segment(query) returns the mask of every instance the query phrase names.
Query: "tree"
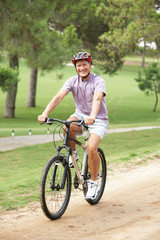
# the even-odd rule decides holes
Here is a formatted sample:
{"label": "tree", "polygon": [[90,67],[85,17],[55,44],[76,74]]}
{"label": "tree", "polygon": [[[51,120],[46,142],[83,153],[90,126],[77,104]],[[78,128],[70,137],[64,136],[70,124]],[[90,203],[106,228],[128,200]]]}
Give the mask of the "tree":
{"label": "tree", "polygon": [[155,96],[155,104],[153,110],[155,112],[157,107],[158,101],[158,95],[160,92],[160,68],[158,67],[158,63],[152,63],[151,65],[146,68],[144,68],[143,75],[140,71],[138,77],[135,79],[138,83],[140,90],[145,91],[146,94],[152,93],[153,92]]}
{"label": "tree", "polygon": [[[1,39],[1,46],[2,50],[5,50],[5,54],[7,53],[9,60],[9,66],[14,69],[18,69],[19,65],[19,55],[20,47],[22,42],[23,24],[26,17],[26,12],[23,11],[27,8],[26,7],[27,1],[24,2],[19,0],[16,3],[10,0],[6,0],[8,1],[1,1],[0,4],[0,29],[2,38]],[[9,89],[7,93],[5,110],[4,117],[13,118],[15,114],[15,103],[17,91],[17,86],[18,86],[17,82],[12,85],[12,89]]]}
{"label": "tree", "polygon": [[[28,44],[27,40],[32,43],[32,50],[37,53],[39,49],[39,42],[41,42],[41,46],[43,45],[42,41],[37,37],[40,31],[36,32],[37,25],[41,22],[44,18],[47,26],[47,15],[50,11],[54,9],[54,3],[51,1],[39,0],[41,1],[32,1],[28,0],[24,1],[18,0],[16,2],[9,0],[5,1],[1,1],[0,4],[1,13],[0,16],[0,27],[2,38],[1,44],[3,48],[8,55],[10,60],[10,67],[14,68],[18,68],[18,61],[19,57],[24,56],[24,49],[27,52],[26,57],[30,58],[29,54],[34,52],[28,52],[31,48],[27,50]],[[12,89],[7,92],[7,98],[6,100],[5,115],[3,116],[11,118],[14,117],[15,104],[17,89],[17,84],[16,82]],[[36,77],[36,71],[34,67],[34,62],[33,65],[32,63],[34,73],[30,75]],[[32,36],[29,40],[28,36]],[[43,33],[43,29],[41,28],[41,29]],[[34,87],[36,87],[36,83]]]}
{"label": "tree", "polygon": [[160,36],[160,24],[159,20],[160,18],[160,14],[156,12],[155,0],[136,0],[138,1],[130,0],[123,0],[119,1],[115,0],[109,0],[106,5],[101,3],[97,10],[97,14],[102,15],[107,26],[110,30],[104,33],[100,37],[100,42],[97,47],[100,54],[100,58],[104,63],[103,67],[106,71],[112,73],[118,70],[123,64],[123,58],[134,51],[140,38],[147,42],[152,42]]}
{"label": "tree", "polygon": [[[9,66],[14,69],[18,69],[19,64],[18,61],[18,52],[19,46],[20,32],[15,30],[18,28],[15,25],[15,17],[13,16],[13,12],[15,9],[15,7],[12,2],[8,0],[9,1],[1,1],[0,4],[0,22],[1,42],[1,48],[6,50],[7,55],[8,53],[9,62]],[[15,102],[17,90],[17,82],[15,82],[12,87],[8,90],[6,100],[5,114],[3,115],[6,117],[14,117]],[[12,12],[11,9],[13,6],[13,10]]]}
{"label": "tree", "polygon": [[38,73],[38,69],[47,70],[55,69],[57,67],[62,65],[62,56],[64,53],[64,51],[60,34],[56,33],[54,30],[50,31],[46,21],[40,21],[36,23],[31,24],[33,25],[32,26],[26,33],[25,39],[27,44],[24,45],[22,49],[23,50],[22,55],[26,60],[29,67],[31,68],[30,79],[28,94],[27,106],[30,107],[35,107],[36,105],[36,89]]}

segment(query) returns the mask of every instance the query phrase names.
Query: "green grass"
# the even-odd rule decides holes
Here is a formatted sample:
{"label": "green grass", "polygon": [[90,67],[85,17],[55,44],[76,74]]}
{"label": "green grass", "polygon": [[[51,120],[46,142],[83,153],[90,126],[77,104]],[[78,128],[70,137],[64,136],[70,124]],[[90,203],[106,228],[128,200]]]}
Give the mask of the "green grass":
{"label": "green grass", "polygon": [[[25,147],[10,151],[4,152],[0,152],[0,167],[1,171],[0,178],[0,204],[3,208],[5,210],[15,209],[19,207],[22,207],[33,201],[39,201],[39,187],[41,174],[44,167],[46,163],[56,152],[53,146],[53,143],[49,143],[47,144],[37,145],[33,146]],[[160,129],[152,129],[154,130],[136,131],[126,133],[122,133],[108,134],[103,140],[100,145],[100,146],[104,151],[106,158],[108,164],[125,162],[126,164],[132,160],[133,161],[138,157],[147,156],[144,158],[148,159],[153,153],[158,155],[160,158],[160,152],[158,152],[160,148]],[[80,158],[82,158],[82,152],[78,147]]]}
{"label": "green grass", "polygon": [[[136,82],[134,79],[141,68],[137,66],[124,66],[117,74],[111,77],[102,73],[98,68],[92,68],[92,71],[102,76],[106,80],[107,94],[106,98],[110,121],[110,128],[139,126],[160,125],[160,107],[158,104],[157,112],[152,112],[155,100],[154,96],[145,96],[143,92],[139,90]],[[76,74],[74,67],[70,66],[65,66],[61,69],[57,69],[48,73],[43,73],[39,72],[37,85],[36,108],[28,108],[26,107],[28,91],[30,70],[26,65],[24,60],[20,60],[20,76],[21,80],[18,85],[18,90],[16,102],[15,119],[7,119],[3,118],[5,105],[6,94],[1,92],[0,93],[0,137],[10,136],[13,128],[15,131],[15,135],[27,135],[30,129],[32,129],[33,134],[42,134],[47,133],[42,128],[37,121],[37,117],[44,109],[48,103],[68,78]],[[71,92],[63,100],[57,108],[49,116],[53,117],[65,119],[73,113],[75,108]],[[5,57],[1,63],[2,64],[7,65]],[[63,75],[60,80],[59,75]]]}
{"label": "green grass", "polygon": [[156,152],[160,150],[160,129],[153,129],[151,130],[147,130],[138,132],[134,131],[126,133],[112,134],[108,135],[105,137],[105,141],[102,141],[101,146],[104,150],[108,161],[110,163],[128,162],[134,158],[135,157],[136,157],[140,158],[145,156],[146,155],[151,155]]}
{"label": "green grass", "polygon": [[[140,55],[129,55],[131,56],[127,56],[123,59],[125,59],[125,61],[129,61],[139,63],[141,66],[142,60],[142,56]],[[153,62],[153,57],[151,57],[147,56],[145,59],[145,63],[147,64]],[[157,60],[160,60],[156,58],[154,58]]]}

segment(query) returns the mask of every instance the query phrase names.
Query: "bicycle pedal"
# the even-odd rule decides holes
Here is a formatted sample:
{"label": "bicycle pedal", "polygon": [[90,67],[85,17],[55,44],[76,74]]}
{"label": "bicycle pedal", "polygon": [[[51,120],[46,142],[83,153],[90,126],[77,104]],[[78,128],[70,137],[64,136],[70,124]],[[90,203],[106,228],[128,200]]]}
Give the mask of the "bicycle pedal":
{"label": "bicycle pedal", "polygon": [[76,190],[79,186],[79,181],[76,173],[75,172],[74,183],[74,187]]}

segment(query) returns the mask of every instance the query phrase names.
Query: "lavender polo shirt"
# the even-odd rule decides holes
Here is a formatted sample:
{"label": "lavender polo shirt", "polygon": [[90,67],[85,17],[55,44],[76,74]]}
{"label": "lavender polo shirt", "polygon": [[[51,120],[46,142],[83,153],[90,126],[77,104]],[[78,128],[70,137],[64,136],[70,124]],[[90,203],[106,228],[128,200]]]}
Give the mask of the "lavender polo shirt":
{"label": "lavender polo shirt", "polygon": [[105,81],[99,76],[93,73],[92,72],[90,78],[86,81],[83,82],[80,77],[79,75],[69,78],[65,83],[62,88],[64,90],[68,93],[67,94],[71,91],[75,102],[76,109],[76,113],[80,113],[85,114],[89,116],[91,111],[92,104],[94,92],[96,91],[100,91],[104,93],[104,96],[101,102],[100,109],[96,117],[98,119],[108,121],[108,113],[107,111],[105,99],[106,93]]}

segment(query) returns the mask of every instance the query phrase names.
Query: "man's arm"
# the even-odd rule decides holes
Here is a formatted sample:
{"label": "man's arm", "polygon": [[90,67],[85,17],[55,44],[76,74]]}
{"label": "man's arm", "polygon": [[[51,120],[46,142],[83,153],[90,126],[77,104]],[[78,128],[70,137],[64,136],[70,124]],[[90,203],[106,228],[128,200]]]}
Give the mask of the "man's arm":
{"label": "man's arm", "polygon": [[55,109],[57,106],[62,100],[66,95],[67,93],[65,90],[61,89],[59,91],[53,98],[49,103],[46,108],[42,114],[38,116],[38,121],[42,122],[46,122],[45,121],[51,111]]}
{"label": "man's arm", "polygon": [[93,98],[91,111],[90,116],[90,118],[89,116],[86,120],[85,118],[85,123],[86,125],[91,124],[93,124],[97,115],[99,111],[101,102],[104,95],[104,93],[99,91],[96,91],[94,94]]}

